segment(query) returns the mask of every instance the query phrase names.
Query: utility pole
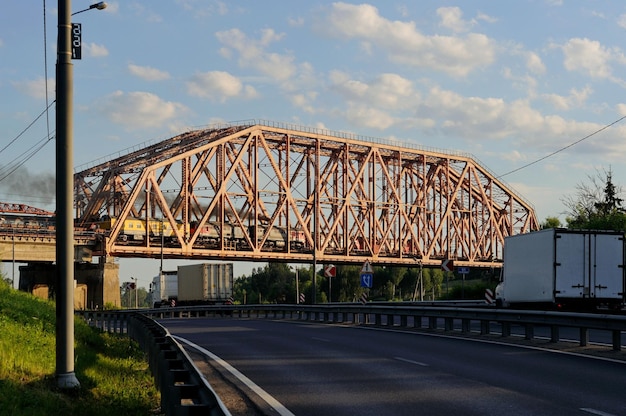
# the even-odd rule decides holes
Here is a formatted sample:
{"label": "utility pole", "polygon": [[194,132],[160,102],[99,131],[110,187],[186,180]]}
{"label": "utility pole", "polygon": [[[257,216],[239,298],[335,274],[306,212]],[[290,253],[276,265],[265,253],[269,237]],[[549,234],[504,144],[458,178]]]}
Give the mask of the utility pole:
{"label": "utility pole", "polygon": [[58,0],[58,28],[56,74],[56,233],[56,376],[58,388],[71,389],[79,388],[80,384],[74,372],[74,264],[73,227],[73,69],[71,61],[71,0]]}
{"label": "utility pole", "polygon": [[[73,82],[72,47],[71,0],[58,0],[58,24],[56,78],[56,245],[56,280],[55,284],[56,296],[56,377],[58,387],[62,389],[73,389],[81,387],[74,371],[74,249],[73,197]],[[106,8],[106,3],[100,2],[73,14],[75,14],[95,8],[99,10]]]}

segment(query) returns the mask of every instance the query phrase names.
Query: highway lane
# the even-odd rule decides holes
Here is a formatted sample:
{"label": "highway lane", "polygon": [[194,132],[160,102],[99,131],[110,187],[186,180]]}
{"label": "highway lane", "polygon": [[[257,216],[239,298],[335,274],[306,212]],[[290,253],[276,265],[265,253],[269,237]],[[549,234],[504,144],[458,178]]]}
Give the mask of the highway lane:
{"label": "highway lane", "polygon": [[196,344],[225,360],[298,416],[317,415],[511,415],[626,415],[626,364],[525,348],[437,336],[418,332],[263,319],[199,318],[161,321],[171,332]]}

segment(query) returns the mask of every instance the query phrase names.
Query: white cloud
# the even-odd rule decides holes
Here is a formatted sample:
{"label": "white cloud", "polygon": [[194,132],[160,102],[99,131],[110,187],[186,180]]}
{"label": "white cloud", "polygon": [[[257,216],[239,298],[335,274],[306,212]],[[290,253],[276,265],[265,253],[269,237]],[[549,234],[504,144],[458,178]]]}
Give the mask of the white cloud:
{"label": "white cloud", "polygon": [[389,114],[389,112],[382,110],[373,108],[369,106],[360,104],[352,104],[346,109],[345,116],[348,121],[354,125],[383,130],[388,128],[395,124],[394,117]]}
{"label": "white cloud", "polygon": [[146,92],[133,92],[125,93],[121,91],[117,91],[105,97],[95,104],[99,111],[104,114],[114,123],[122,125],[129,129],[143,129],[160,127],[173,120],[188,110],[183,104],[166,101],[154,94]]}
{"label": "white cloud", "polygon": [[248,68],[256,70],[277,82],[286,80],[294,76],[296,69],[293,56],[269,52],[266,50],[271,44],[280,40],[284,37],[284,34],[279,34],[270,29],[265,29],[261,31],[261,35],[259,39],[254,39],[247,37],[240,29],[233,29],[216,33],[217,38],[224,46],[220,51],[223,57],[230,58],[235,51],[239,55],[238,64],[243,68]]}
{"label": "white cloud", "polygon": [[442,7],[437,9],[437,14],[441,20],[439,24],[440,26],[448,29],[456,33],[460,33],[469,31],[475,25],[476,21],[467,21],[462,19],[463,13],[459,7]]}
{"label": "white cloud", "polygon": [[541,59],[536,53],[532,52],[526,52],[526,66],[531,73],[538,74],[545,74],[546,68]]}
{"label": "white cloud", "polygon": [[618,17],[617,22],[618,26],[619,26],[622,28],[626,29],[626,14],[622,14]]}
{"label": "white cloud", "polygon": [[593,89],[589,86],[587,86],[582,89],[578,89],[572,88],[569,96],[563,96],[555,94],[544,94],[544,99],[552,104],[556,108],[560,110],[569,110],[573,108],[577,108],[582,106],[590,95],[593,93]]}
{"label": "white cloud", "polygon": [[586,38],[573,38],[561,46],[564,55],[564,65],[567,70],[580,72],[594,78],[609,78],[612,72],[610,61],[614,59],[613,54],[618,52],[610,50],[604,47],[597,41],[593,41]]}
{"label": "white cloud", "polygon": [[34,80],[17,82],[13,82],[13,86],[19,91],[33,98],[42,99],[46,98],[46,83],[48,88],[48,96],[53,97],[55,93],[55,78],[48,78],[47,84],[45,78],[41,77]]}
{"label": "white cloud", "polygon": [[214,101],[218,101],[223,102],[230,98],[239,97],[248,99],[257,97],[259,95],[251,85],[244,85],[240,79],[226,72],[220,71],[211,71],[209,72],[195,74],[187,84],[187,91],[190,95],[202,98],[208,98]]}
{"label": "white cloud", "polygon": [[93,57],[105,57],[109,55],[108,49],[105,46],[94,43],[86,43],[88,44],[83,44],[83,48],[84,48],[88,56]]}
{"label": "white cloud", "polygon": [[380,16],[377,8],[367,4],[355,5],[344,3],[334,3],[323,28],[325,33],[345,39],[355,39],[365,43],[373,45],[388,53],[389,59],[398,64],[432,69],[445,72],[452,76],[463,77],[478,68],[490,65],[495,60],[495,45],[486,35],[471,33],[463,37],[434,35],[430,36],[424,35],[417,30],[414,22],[391,21]]}
{"label": "white cloud", "polygon": [[350,101],[357,102],[367,103],[368,106],[374,106],[383,108],[387,111],[394,109],[401,109],[411,105],[412,98],[415,94],[413,89],[412,82],[396,74],[381,74],[368,84],[363,82],[349,79],[347,74],[335,71],[330,74],[331,87],[337,91]]}
{"label": "white cloud", "polygon": [[163,71],[158,69],[146,66],[141,66],[132,64],[128,64],[128,69],[131,74],[148,81],[160,81],[169,79],[170,75],[167,71]]}
{"label": "white cloud", "polygon": [[481,20],[490,23],[494,23],[498,21],[498,19],[481,12],[480,11],[477,15],[476,19],[479,20]]}

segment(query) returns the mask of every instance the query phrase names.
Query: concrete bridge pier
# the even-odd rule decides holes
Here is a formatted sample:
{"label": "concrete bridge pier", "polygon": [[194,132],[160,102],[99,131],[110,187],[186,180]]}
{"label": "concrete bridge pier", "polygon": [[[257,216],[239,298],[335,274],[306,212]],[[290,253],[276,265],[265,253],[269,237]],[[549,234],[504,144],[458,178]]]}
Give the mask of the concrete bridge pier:
{"label": "concrete bridge pier", "polygon": [[[74,309],[102,309],[106,307],[121,307],[119,276],[119,265],[111,261],[95,263],[74,263],[75,282],[74,291]],[[35,262],[19,267],[19,290],[25,291],[45,299],[55,299],[55,282],[56,264],[52,263]]]}

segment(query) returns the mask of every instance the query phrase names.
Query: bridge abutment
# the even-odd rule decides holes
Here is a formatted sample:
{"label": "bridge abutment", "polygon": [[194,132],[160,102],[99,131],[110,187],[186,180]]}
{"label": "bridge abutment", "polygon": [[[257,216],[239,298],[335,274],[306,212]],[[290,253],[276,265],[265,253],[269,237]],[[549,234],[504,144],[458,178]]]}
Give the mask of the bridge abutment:
{"label": "bridge abutment", "polygon": [[[74,263],[75,282],[74,293],[74,309],[101,309],[106,306],[121,307],[119,276],[119,265],[111,261],[96,263]],[[56,264],[50,263],[30,263],[25,266],[19,266],[19,290],[25,291],[45,299],[55,299],[55,286]]]}

